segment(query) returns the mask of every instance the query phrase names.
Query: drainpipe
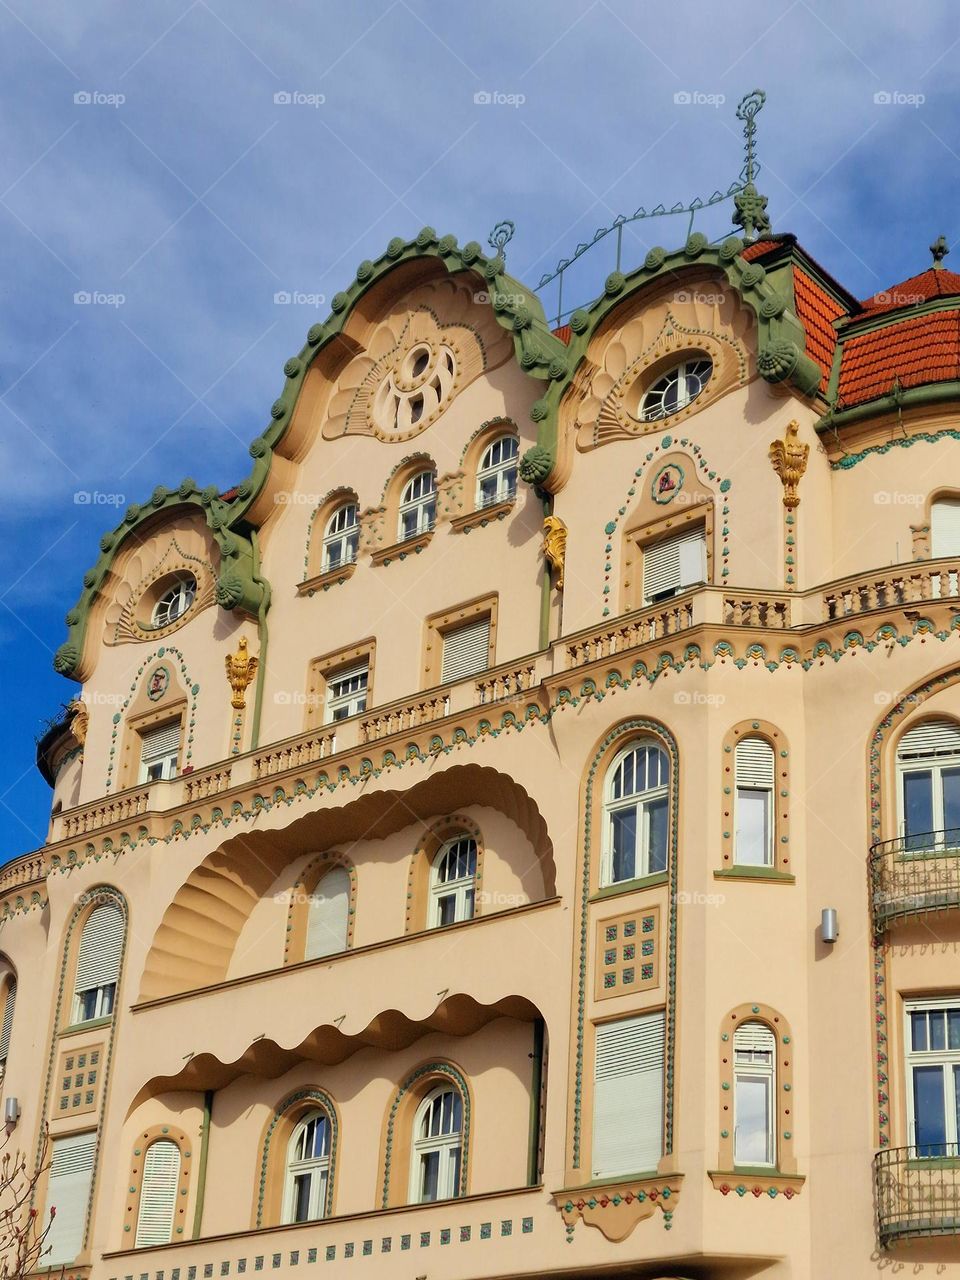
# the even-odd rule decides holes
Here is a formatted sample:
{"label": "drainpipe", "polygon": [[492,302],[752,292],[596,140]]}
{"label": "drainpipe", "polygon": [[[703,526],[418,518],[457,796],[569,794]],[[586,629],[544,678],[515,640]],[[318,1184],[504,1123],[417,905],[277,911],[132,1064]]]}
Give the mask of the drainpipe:
{"label": "drainpipe", "polygon": [[[552,573],[550,563],[544,555],[543,572],[541,586],[540,618],[539,631],[539,647],[542,651],[550,645],[550,614],[552,579]],[[543,511],[544,517],[552,514],[553,502],[551,495],[545,494],[543,500]]]}
{"label": "drainpipe", "polygon": [[544,1022],[542,1018],[537,1018],[533,1025],[533,1049],[530,1055],[532,1062],[530,1122],[530,1138],[528,1176],[528,1185],[535,1186],[539,1184],[540,1178],[539,1158],[541,1134],[541,1115],[543,1072]]}
{"label": "drainpipe", "polygon": [[268,581],[260,577],[260,559],[258,535],[255,530],[250,533],[253,552],[253,581],[263,588],[263,596],[258,610],[259,666],[257,674],[250,748],[252,750],[258,748],[264,690],[267,672],[268,629],[267,616],[271,601],[271,589]]}
{"label": "drainpipe", "polygon": [[200,1238],[204,1201],[210,1129],[211,1125],[214,1091],[208,1090],[204,1093],[203,1116],[201,1131],[201,1140],[199,1162],[197,1172],[197,1188],[193,1232],[193,1239]]}

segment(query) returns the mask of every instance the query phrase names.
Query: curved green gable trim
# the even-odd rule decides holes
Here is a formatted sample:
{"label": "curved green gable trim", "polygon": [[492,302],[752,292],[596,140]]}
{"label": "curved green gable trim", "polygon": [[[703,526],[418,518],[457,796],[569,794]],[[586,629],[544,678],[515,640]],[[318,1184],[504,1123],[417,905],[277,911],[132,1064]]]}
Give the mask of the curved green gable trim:
{"label": "curved green gable trim", "polygon": [[200,508],[220,547],[222,562],[217,587],[217,602],[226,609],[239,608],[255,616],[263,603],[264,585],[256,578],[254,552],[243,519],[265,483],[271,467],[273,452],[288,428],[308,370],[319,353],[340,334],[357,303],[369,289],[402,262],[434,257],[451,273],[468,271],[475,275],[495,313],[498,324],[513,333],[515,357],[523,370],[540,379],[555,376],[554,370],[566,357],[567,347],[551,333],[538,297],[506,273],[503,257],[486,257],[475,240],[460,248],[454,235],[438,236],[432,227],[424,227],[412,241],[393,238],[380,258],[361,262],[349,287],[333,296],[329,318],[310,327],[304,347],[284,364],[285,383],[279,397],[271,407],[269,423],[249,447],[253,465],[250,473],[239,485],[233,501],[223,502],[215,485],[200,491],[192,479],[185,479],[175,491],[159,486],[145,505],[130,505],[119,525],[100,540],[101,556],[84,576],[84,588],[76,605],[65,616],[69,635],[54,656],[54,670],[75,679],[81,659],[90,612],[118,551],[130,534],[156,513],[179,505]]}
{"label": "curved green gable trim", "polygon": [[671,252],[659,247],[651,248],[640,268],[626,275],[616,270],[607,277],[603,295],[588,307],[575,310],[569,318],[573,336],[561,359],[552,362],[548,370],[550,383],[543,397],[534,404],[530,414],[539,424],[538,443],[522,457],[520,473],[528,483],[549,487],[548,479],[556,463],[558,408],[594,332],[610,312],[636,289],[695,264],[714,267],[722,271],[729,285],[752,310],[758,321],[758,370],[763,378],[772,383],[788,381],[804,396],[813,396],[821,383],[820,367],[805,353],[805,332],[794,310],[792,287],[779,288],[760,262],[747,262],[740,256],[746,242],[732,235],[716,248],[700,233],[692,234],[683,248]]}

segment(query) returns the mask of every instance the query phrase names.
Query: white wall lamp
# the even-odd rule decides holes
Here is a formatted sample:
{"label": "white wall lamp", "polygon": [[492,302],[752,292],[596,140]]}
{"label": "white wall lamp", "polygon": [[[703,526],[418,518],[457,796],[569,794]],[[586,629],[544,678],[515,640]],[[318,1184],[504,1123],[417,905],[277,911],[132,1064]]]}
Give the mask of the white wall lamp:
{"label": "white wall lamp", "polygon": [[823,908],[821,914],[821,937],[824,943],[834,944],[838,940],[839,934],[838,913],[835,908]]}

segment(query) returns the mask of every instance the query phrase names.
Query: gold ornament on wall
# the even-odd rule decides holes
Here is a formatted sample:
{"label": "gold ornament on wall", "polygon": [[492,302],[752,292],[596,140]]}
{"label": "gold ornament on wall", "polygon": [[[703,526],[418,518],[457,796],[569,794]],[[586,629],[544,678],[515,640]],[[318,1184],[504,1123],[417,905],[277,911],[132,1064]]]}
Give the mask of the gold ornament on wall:
{"label": "gold ornament on wall", "polygon": [[226,656],[225,663],[226,675],[231,686],[233,695],[230,705],[237,710],[243,710],[245,706],[245,692],[255,677],[259,664],[259,658],[247,655],[247,638],[241,636],[237,653]]}
{"label": "gold ornament on wall", "polygon": [[551,515],[544,518],[544,555],[556,576],[556,585],[558,590],[562,590],[564,583],[564,565],[567,534],[567,529],[564,523],[559,517]]}
{"label": "gold ornament on wall", "polygon": [[770,444],[769,456],[775,471],[784,486],[783,505],[789,509],[794,509],[799,505],[800,499],[797,492],[797,486],[806,469],[809,455],[809,445],[798,443],[799,423],[794,420],[789,423],[783,440],[775,440]]}
{"label": "gold ornament on wall", "polygon": [[75,699],[69,705],[67,709],[70,717],[69,724],[71,733],[80,747],[84,747],[89,721],[89,713],[86,704],[80,699]]}

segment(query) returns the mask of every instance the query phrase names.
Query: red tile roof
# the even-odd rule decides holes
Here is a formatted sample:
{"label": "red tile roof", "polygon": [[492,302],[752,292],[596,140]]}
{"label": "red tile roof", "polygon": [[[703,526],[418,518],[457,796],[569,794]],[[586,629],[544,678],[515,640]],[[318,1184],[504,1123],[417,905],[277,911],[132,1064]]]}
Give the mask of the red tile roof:
{"label": "red tile roof", "polygon": [[837,340],[837,333],[832,322],[845,314],[845,308],[829,293],[804,272],[794,266],[794,289],[796,312],[805,332],[807,352],[821,368],[825,378],[829,376]]}
{"label": "red tile roof", "polygon": [[218,495],[222,501],[232,501],[239,493],[239,486],[236,486]]}
{"label": "red tile roof", "polygon": [[932,267],[919,274],[865,300],[862,304],[864,311],[872,315],[883,314],[900,308],[925,302],[937,297],[960,295],[960,275],[944,268],[938,269]]}
{"label": "red tile roof", "polygon": [[552,330],[553,335],[557,337],[563,344],[569,345],[572,335],[572,330],[570,325],[562,325]]}
{"label": "red tile roof", "polygon": [[904,319],[878,329],[849,338],[844,342],[838,390],[840,409],[888,394],[896,377],[903,388],[951,380],[960,380],[960,311],[951,310]]}
{"label": "red tile roof", "polygon": [[757,258],[774,249],[779,247],[780,242],[775,240],[758,240],[745,248],[740,255],[743,259],[749,262]]}

